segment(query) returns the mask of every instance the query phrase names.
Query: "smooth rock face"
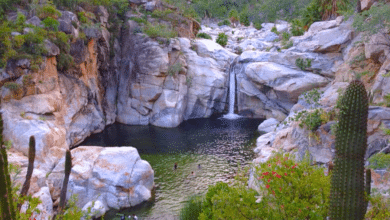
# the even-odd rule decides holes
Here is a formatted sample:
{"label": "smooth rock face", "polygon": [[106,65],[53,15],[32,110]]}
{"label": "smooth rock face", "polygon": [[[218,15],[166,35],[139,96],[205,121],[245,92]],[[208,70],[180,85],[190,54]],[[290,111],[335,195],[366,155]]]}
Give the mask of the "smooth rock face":
{"label": "smooth rock face", "polygon": [[181,46],[186,57],[188,66],[187,75],[191,82],[188,91],[188,98],[187,107],[183,117],[187,120],[192,118],[209,117],[213,112],[213,110],[217,112],[222,112],[226,105],[227,91],[227,87],[229,75],[228,70],[229,72],[230,63],[237,55],[227,51],[217,44],[209,40],[200,40],[195,43],[195,52],[190,49],[190,43],[188,39],[180,38]]}
{"label": "smooth rock face", "polygon": [[372,59],[373,61],[383,63],[386,59],[387,56],[389,56],[390,50],[390,37],[388,34],[378,33],[372,36],[371,35],[369,42],[365,43],[365,57],[368,59]]}
{"label": "smooth rock face", "polygon": [[268,133],[275,130],[275,129],[279,123],[279,121],[273,118],[270,118],[266,120],[261,123],[258,127],[258,131]]}
{"label": "smooth rock face", "polygon": [[247,64],[241,64],[241,68],[237,67],[237,81],[238,109],[239,111],[249,110],[259,117],[274,118],[280,120],[284,120],[283,114],[287,114],[295,103],[298,101],[298,96],[305,91],[324,86],[328,83],[327,79],[318,75],[308,72],[291,69],[279,64],[268,62],[254,62]]}
{"label": "smooth rock face", "polygon": [[370,9],[370,7],[377,1],[375,0],[360,0],[361,8],[362,11]]}
{"label": "smooth rock face", "polygon": [[[100,201],[101,205],[107,209],[112,208],[118,209],[137,205],[146,200],[150,199],[152,190],[154,183],[154,172],[148,162],[141,159],[136,149],[132,147],[110,147],[106,148],[100,147],[79,147],[72,150],[72,168],[68,188],[67,199],[73,194],[78,194],[78,200],[77,205],[80,207],[86,207],[93,201]],[[48,177],[52,187],[51,191],[53,199],[57,199],[56,197],[61,189],[64,176],[64,157],[61,160]]]}
{"label": "smooth rock face", "polygon": [[[354,34],[353,30],[351,26],[352,20],[342,23],[340,26],[328,29],[324,29],[315,33],[311,32],[307,32],[302,36],[296,37],[292,37],[293,42],[297,49],[303,52],[315,52],[324,53],[337,52],[341,52],[342,49],[346,47],[348,43],[352,40]],[[327,23],[323,23],[322,27],[334,27],[333,22],[329,22]],[[318,25],[315,23],[313,23],[314,27],[313,27],[315,31],[316,27],[322,24]]]}

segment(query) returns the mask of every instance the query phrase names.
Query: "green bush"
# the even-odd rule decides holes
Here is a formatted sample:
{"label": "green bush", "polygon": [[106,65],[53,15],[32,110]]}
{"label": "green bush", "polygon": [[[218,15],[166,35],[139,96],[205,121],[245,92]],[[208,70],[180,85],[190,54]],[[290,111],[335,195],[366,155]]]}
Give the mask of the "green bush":
{"label": "green bush", "polygon": [[247,182],[245,178],[241,182],[235,183],[232,187],[225,183],[219,182],[214,186],[209,187],[202,205],[202,211],[198,219],[202,220],[217,219],[236,219],[240,220],[249,219],[325,219],[328,213],[329,200],[330,180],[329,176],[324,176],[324,170],[315,166],[311,166],[308,154],[301,162],[296,162],[293,155],[278,153],[270,158],[268,162],[257,165],[254,169],[255,184],[259,187],[258,191],[246,188]]}
{"label": "green bush", "polygon": [[226,46],[228,40],[228,36],[224,33],[220,33],[219,32],[218,37],[216,40],[217,43],[224,47],[225,46]]}
{"label": "green bush", "polygon": [[73,58],[72,56],[68,54],[60,53],[57,57],[57,69],[60,71],[65,71],[72,67],[73,65]]}
{"label": "green bush", "polygon": [[231,9],[228,14],[228,18],[233,18],[237,20],[238,20],[239,16],[237,10],[235,9]]}
{"label": "green bush", "polygon": [[37,8],[37,14],[40,19],[44,19],[48,17],[50,17],[54,19],[56,19],[61,16],[61,14],[56,8],[54,5],[47,4]]}
{"label": "green bush", "polygon": [[211,39],[212,39],[211,36],[205,33],[198,33],[197,36],[198,38]]}
{"label": "green bush", "polygon": [[303,26],[307,26],[307,29],[313,23],[321,20],[321,4],[317,1],[319,0],[312,0],[312,1],[303,11],[302,16],[302,20]]}
{"label": "green bush", "polygon": [[278,35],[279,35],[279,31],[278,33],[276,26],[274,26],[271,28],[271,32],[273,32]]}
{"label": "green bush", "polygon": [[154,10],[151,15],[154,18],[160,18],[167,19],[167,15],[171,14],[172,12],[173,14],[173,11],[169,9],[164,10],[160,10],[156,9],[158,10]]}
{"label": "green bush", "polygon": [[90,23],[88,18],[86,16],[84,11],[79,12],[77,13],[78,19],[82,24],[85,24]]}
{"label": "green bush", "polygon": [[372,156],[368,159],[369,163],[370,163],[369,168],[376,169],[389,169],[390,167],[390,154],[378,153]]}
{"label": "green bush", "polygon": [[300,36],[304,34],[304,31],[303,26],[304,26],[301,20],[299,19],[293,19],[291,22],[291,32],[293,36]]}
{"label": "green bush", "polygon": [[143,32],[147,34],[148,36],[152,38],[161,37],[169,39],[172,38],[177,37],[177,33],[175,30],[171,29],[166,26],[162,24],[152,25],[151,23],[147,22],[146,26],[144,27]]}
{"label": "green bush", "polygon": [[218,27],[219,26],[225,25],[230,26],[231,24],[232,23],[228,20],[226,19],[218,23]]}
{"label": "green bush", "polygon": [[240,23],[247,27],[248,26],[250,25],[249,15],[247,10],[243,10],[239,15]]}
{"label": "green bush", "polygon": [[70,51],[69,35],[68,35],[63,32],[56,32],[54,36],[55,37],[50,39],[60,48],[61,52],[69,53]]}
{"label": "green bush", "polygon": [[147,22],[147,20],[143,18],[135,17],[131,17],[130,20],[134,20],[135,21],[139,24],[141,23],[146,24]]}
{"label": "green bush", "polygon": [[357,31],[365,33],[365,37],[368,41],[368,37],[378,32],[379,30],[390,27],[390,5],[388,4],[379,3],[378,5],[374,6],[373,6],[368,10],[364,11],[360,14],[356,14],[354,18],[353,27],[355,27]]}
{"label": "green bush", "polygon": [[202,210],[202,198],[199,196],[191,196],[186,202],[184,206],[180,211],[180,220],[189,220],[198,219],[199,216]]}
{"label": "green bush", "polygon": [[381,195],[375,195],[377,196],[373,196],[369,199],[371,206],[371,207],[367,212],[365,216],[365,219],[370,220],[382,220],[388,218],[390,215],[390,199],[382,197]]}
{"label": "green bush", "polygon": [[4,87],[5,87],[11,90],[11,91],[15,91],[21,88],[21,85],[18,84],[14,82],[6,82],[5,84],[4,82]]}
{"label": "green bush", "polygon": [[307,59],[297,58],[295,62],[296,66],[300,68],[300,69],[304,71],[309,68],[311,67],[311,65],[312,59],[306,58]]}
{"label": "green bush", "polygon": [[22,47],[25,42],[24,35],[17,35],[13,37],[13,41],[12,43],[15,48],[17,48],[17,49]]}
{"label": "green bush", "polygon": [[258,30],[262,29],[262,26],[260,22],[254,22],[253,24],[254,28],[256,28]]}
{"label": "green bush", "polygon": [[172,76],[176,74],[180,71],[182,67],[181,63],[178,62],[174,64],[170,66],[169,66],[168,70],[168,74],[171,76]]}
{"label": "green bush", "polygon": [[58,31],[58,28],[60,24],[57,20],[52,18],[53,17],[49,17],[45,18],[42,22],[44,24],[45,28],[50,29],[48,30]]}

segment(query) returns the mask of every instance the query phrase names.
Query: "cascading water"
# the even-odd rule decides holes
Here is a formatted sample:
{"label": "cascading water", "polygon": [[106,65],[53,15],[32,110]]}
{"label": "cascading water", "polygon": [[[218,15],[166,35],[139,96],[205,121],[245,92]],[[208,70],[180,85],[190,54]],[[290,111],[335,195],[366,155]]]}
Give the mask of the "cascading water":
{"label": "cascading water", "polygon": [[223,118],[228,119],[236,119],[242,117],[234,113],[235,95],[235,72],[233,66],[234,66],[234,62],[233,62],[230,67],[230,73],[229,71],[230,76],[229,81],[229,109],[228,114],[224,115]]}

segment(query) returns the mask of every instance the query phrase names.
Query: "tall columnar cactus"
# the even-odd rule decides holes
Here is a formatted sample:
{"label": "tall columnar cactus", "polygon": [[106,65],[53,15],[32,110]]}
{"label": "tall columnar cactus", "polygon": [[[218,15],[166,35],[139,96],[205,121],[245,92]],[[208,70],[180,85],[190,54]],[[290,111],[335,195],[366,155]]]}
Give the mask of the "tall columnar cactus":
{"label": "tall columnar cactus", "polygon": [[17,220],[16,219],[16,214],[13,200],[12,195],[11,181],[10,176],[8,170],[8,163],[6,151],[4,147],[3,146],[2,134],[3,130],[3,124],[2,119],[0,114],[0,204],[0,210],[1,216],[0,214],[1,219]]}
{"label": "tall columnar cactus", "polygon": [[[30,185],[30,183],[34,167],[35,153],[35,140],[34,136],[31,136],[29,142],[29,152],[28,156],[29,160],[27,172],[25,181],[21,190],[21,196],[26,196],[28,192]],[[20,210],[22,204],[18,204],[18,209]]]}
{"label": "tall columnar cactus", "polygon": [[65,164],[65,176],[64,178],[63,185],[60,196],[60,201],[59,206],[60,210],[64,210],[66,197],[67,187],[71,170],[72,167],[71,156],[70,150],[68,150],[66,151]]}
{"label": "tall columnar cactus", "polygon": [[364,170],[364,158],[367,146],[367,128],[368,100],[365,88],[362,81],[354,80],[347,88],[341,102],[339,124],[336,135],[336,141],[335,146],[336,148],[335,163],[331,181],[330,204],[330,220],[348,219],[359,220],[364,219],[367,206],[367,198],[365,195],[365,189]]}

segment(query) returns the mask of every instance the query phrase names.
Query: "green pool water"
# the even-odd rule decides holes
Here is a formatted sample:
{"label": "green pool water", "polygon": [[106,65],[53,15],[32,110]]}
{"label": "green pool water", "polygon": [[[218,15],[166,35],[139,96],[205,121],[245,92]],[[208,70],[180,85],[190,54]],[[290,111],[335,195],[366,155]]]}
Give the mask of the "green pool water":
{"label": "green pool water", "polygon": [[[154,198],[150,201],[131,208],[120,210],[111,210],[107,212],[104,219],[120,219],[120,214],[130,215],[135,214],[141,219],[177,219],[180,211],[188,197],[195,194],[205,194],[209,185],[212,185],[219,181],[232,181],[238,168],[248,165],[254,157],[253,149],[258,136],[257,127],[263,120],[242,118],[234,120],[228,120],[215,116],[210,118],[194,119],[183,122],[178,128],[160,128],[152,126],[131,126],[119,124],[110,125],[101,133],[93,135],[80,145],[111,146],[133,146],[137,149],[142,159],[149,162],[155,173],[155,185]],[[174,163],[178,163],[178,168],[174,170]]]}

